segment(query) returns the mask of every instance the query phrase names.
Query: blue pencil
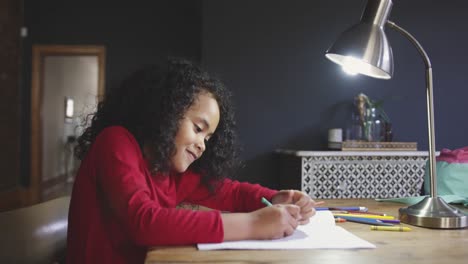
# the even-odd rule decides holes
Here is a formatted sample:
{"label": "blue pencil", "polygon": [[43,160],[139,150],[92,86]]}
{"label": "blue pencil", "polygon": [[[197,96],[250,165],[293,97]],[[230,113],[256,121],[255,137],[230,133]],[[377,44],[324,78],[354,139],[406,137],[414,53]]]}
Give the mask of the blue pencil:
{"label": "blue pencil", "polygon": [[340,214],[339,218],[345,219],[347,221],[351,222],[355,222],[365,224],[375,225],[384,226],[393,226],[393,224],[389,223],[385,223],[381,220],[376,219],[364,218],[355,217],[345,216],[341,216]]}
{"label": "blue pencil", "polygon": [[380,219],[378,219],[382,222],[387,223],[400,224],[400,220],[394,219],[395,220]]}

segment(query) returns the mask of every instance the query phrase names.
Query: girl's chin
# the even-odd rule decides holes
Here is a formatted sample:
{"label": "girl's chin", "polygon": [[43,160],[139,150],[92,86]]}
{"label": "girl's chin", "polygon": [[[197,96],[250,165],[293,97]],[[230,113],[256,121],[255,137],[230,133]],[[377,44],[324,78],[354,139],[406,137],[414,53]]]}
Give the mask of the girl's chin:
{"label": "girl's chin", "polygon": [[187,155],[175,155],[171,160],[171,170],[176,173],[183,173],[188,169],[192,162],[191,161]]}
{"label": "girl's chin", "polygon": [[179,169],[175,171],[178,173],[183,173],[187,171],[187,168],[183,169]]}

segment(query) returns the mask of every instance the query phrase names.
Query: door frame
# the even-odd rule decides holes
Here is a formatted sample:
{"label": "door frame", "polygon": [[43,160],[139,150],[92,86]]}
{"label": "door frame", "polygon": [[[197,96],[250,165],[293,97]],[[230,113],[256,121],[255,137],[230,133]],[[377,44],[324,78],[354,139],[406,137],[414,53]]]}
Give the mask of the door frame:
{"label": "door frame", "polygon": [[105,64],[106,50],[104,46],[94,45],[33,45],[32,54],[32,72],[31,95],[31,155],[30,164],[31,168],[29,185],[27,191],[23,193],[23,202],[27,204],[34,204],[41,201],[42,179],[42,124],[41,109],[43,90],[44,61],[46,56],[97,56],[98,62],[98,99],[100,102],[103,98],[105,90]]}

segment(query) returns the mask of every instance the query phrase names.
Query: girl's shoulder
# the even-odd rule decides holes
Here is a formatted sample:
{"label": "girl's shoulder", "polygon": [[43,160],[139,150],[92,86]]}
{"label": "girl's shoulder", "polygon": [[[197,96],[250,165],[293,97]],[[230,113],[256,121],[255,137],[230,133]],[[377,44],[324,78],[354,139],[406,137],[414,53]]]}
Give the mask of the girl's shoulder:
{"label": "girl's shoulder", "polygon": [[138,147],[138,144],[133,134],[128,131],[125,127],[121,126],[110,126],[103,129],[97,136],[94,143],[95,144],[105,148],[112,148],[118,146],[124,146],[122,145]]}
{"label": "girl's shoulder", "polygon": [[129,137],[133,139],[134,139],[134,137],[125,127],[121,126],[110,126],[105,128],[97,135],[96,139],[108,138],[112,138],[117,137],[117,138],[122,137]]}

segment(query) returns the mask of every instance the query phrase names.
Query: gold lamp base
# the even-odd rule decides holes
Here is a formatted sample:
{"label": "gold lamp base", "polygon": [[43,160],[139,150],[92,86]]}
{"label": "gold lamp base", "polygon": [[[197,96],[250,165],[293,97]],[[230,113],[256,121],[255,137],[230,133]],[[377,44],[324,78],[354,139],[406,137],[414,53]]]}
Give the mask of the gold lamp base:
{"label": "gold lamp base", "polygon": [[430,228],[447,229],[460,229],[468,226],[468,216],[459,210],[449,205],[440,197],[425,197],[423,200],[416,204],[408,207],[399,209],[399,218],[401,222],[412,225]]}

